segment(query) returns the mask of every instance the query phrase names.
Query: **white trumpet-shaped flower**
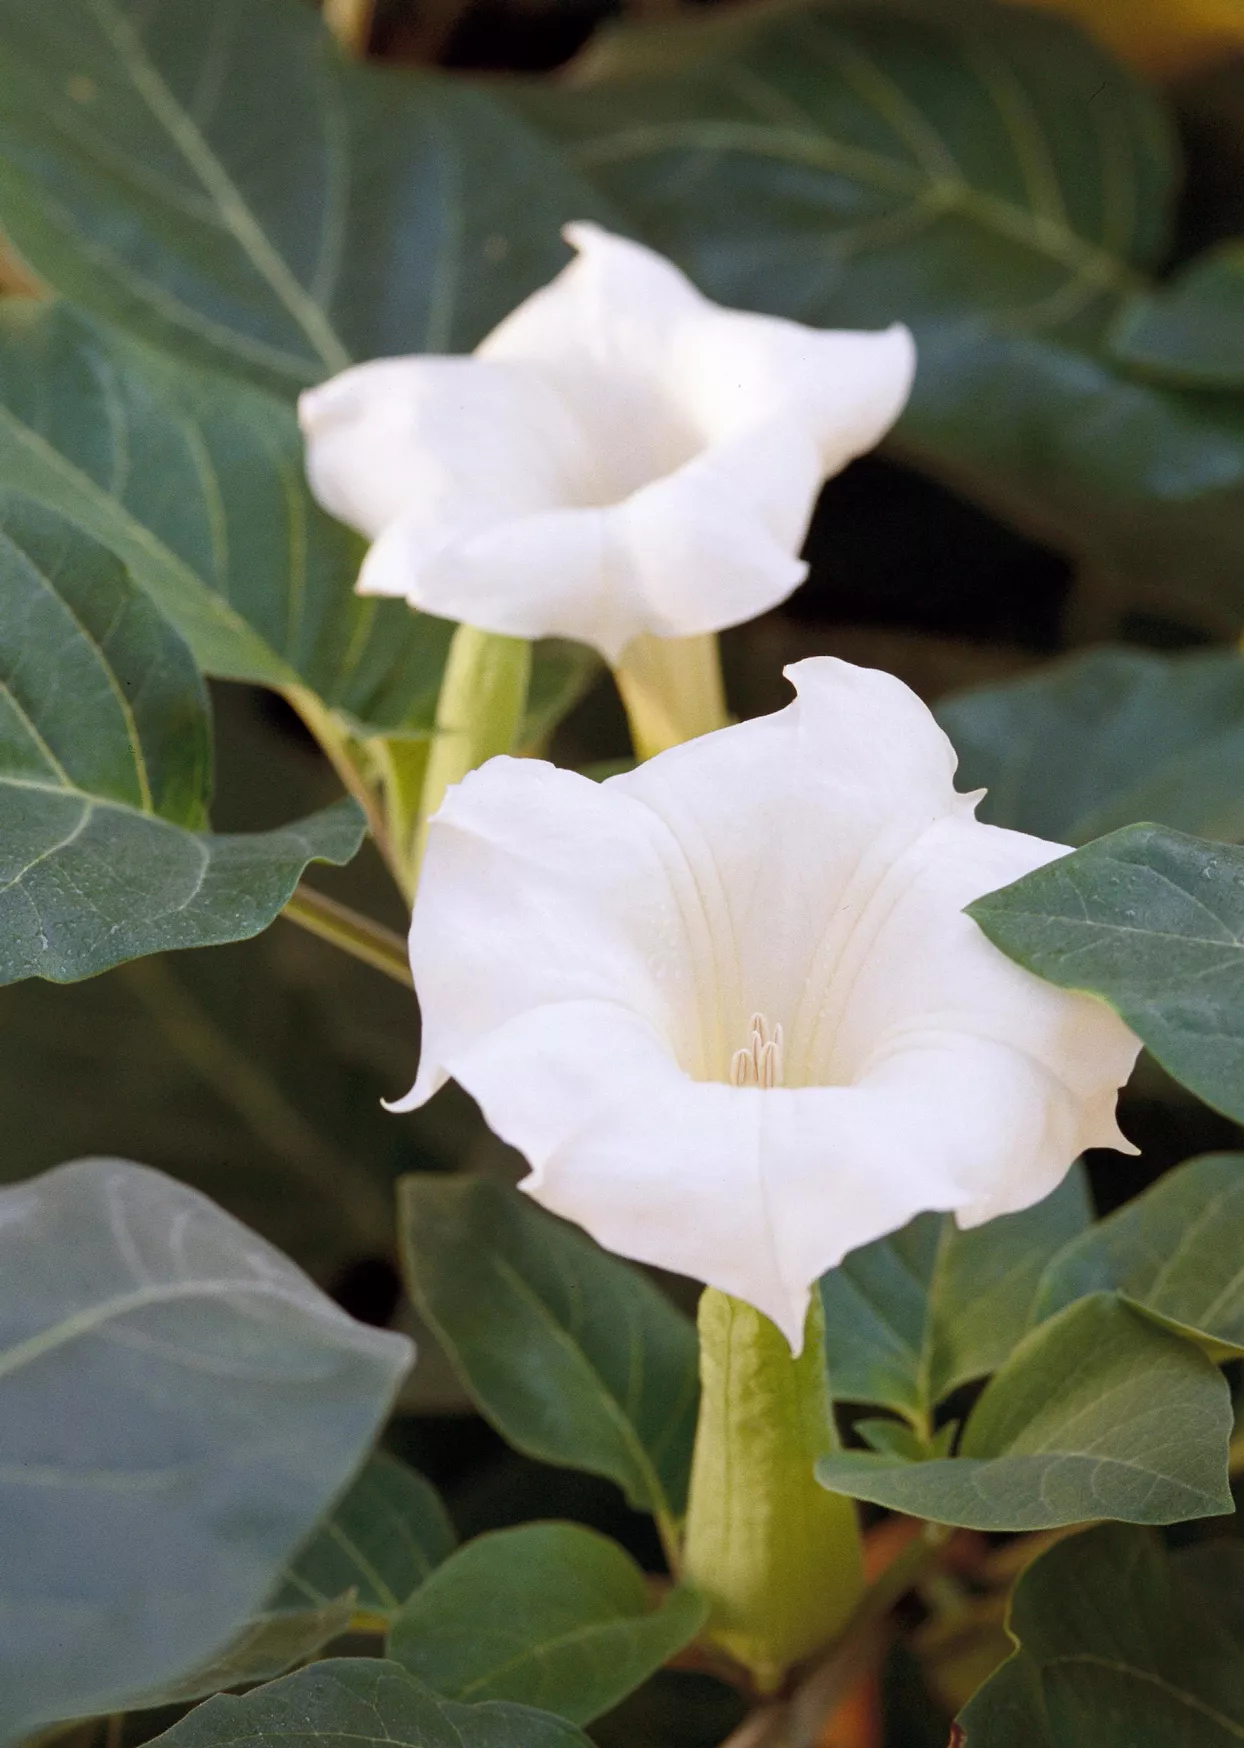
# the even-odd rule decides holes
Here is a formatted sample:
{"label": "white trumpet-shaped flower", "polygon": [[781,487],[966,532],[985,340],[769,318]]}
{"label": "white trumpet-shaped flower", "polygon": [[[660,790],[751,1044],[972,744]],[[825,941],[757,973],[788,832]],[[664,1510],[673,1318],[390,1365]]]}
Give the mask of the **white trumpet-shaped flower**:
{"label": "white trumpet-shaped flower", "polygon": [[722,309],[658,254],[586,223],[565,231],[579,258],[502,322],[469,358],[421,356],[374,361],[348,370],[301,397],[311,487],[323,506],[373,540],[358,581],[359,592],[403,597],[417,607],[488,630],[524,637],[561,635],[594,645],[613,663],[636,636],[686,637],[746,621],[783,600],[805,575],[798,553],[821,482],[880,441],[906,403],[914,368],[914,343],[901,325],[876,333],[817,331],[788,321]]}
{"label": "white trumpet-shaped flower", "polygon": [[466,778],[435,818],[411,931],[411,960],[425,1028],[418,1081],[400,1108],[419,1106],[450,1076],[475,1096],[492,1128],[524,1154],[532,1169],[522,1188],[614,1251],[704,1280],[760,1308],[799,1346],[811,1283],[851,1249],[900,1227],[920,1210],[953,1210],[965,1227],[1029,1205],[1048,1194],[1086,1146],[1129,1147],[1115,1124],[1115,1094],[1133,1066],[1139,1042],[1106,1004],[1050,986],[1009,961],[962,911],[965,904],[1064,853],[1063,847],[975,821],[976,800],[953,789],[955,753],[923,703],[893,676],[818,657],[790,669],[799,697],[786,709],[683,745],[602,784],[540,762],[497,758]]}

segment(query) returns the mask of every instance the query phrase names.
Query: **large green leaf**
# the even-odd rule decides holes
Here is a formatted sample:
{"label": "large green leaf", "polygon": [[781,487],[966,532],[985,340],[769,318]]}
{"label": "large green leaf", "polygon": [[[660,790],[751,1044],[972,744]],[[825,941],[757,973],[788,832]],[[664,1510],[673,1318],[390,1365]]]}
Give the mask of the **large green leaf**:
{"label": "large green leaf", "polygon": [[218,1655],[178,1680],[128,1696],[127,1709],[137,1711],[182,1704],[236,1688],[271,1680],[308,1661],[335,1640],[348,1633],[355,1616],[354,1600],[347,1595],[315,1608],[261,1611]]}
{"label": "large green leaf", "polygon": [[319,1607],[350,1590],[358,1610],[376,1615],[393,1616],[453,1550],[456,1537],[444,1506],[434,1488],[422,1476],[386,1453],[374,1453],[348,1492],[292,1563],[273,1603],[277,1608]]}
{"label": "large green leaf", "polygon": [[1166,1175],[1144,1193],[1071,1241],[1049,1266],[1041,1282],[1033,1317],[1044,1318],[1083,1295],[1102,1290],[1117,1290],[1178,1331],[1201,1338],[1214,1357],[1223,1359],[1244,1353],[1244,1155],[1216,1154],[1193,1160]]}
{"label": "large green leaf", "polygon": [[454,1533],[440,1498],[424,1478],[385,1453],[373,1453],[348,1491],[293,1560],[265,1609],[247,1624],[221,1655],[196,1672],[141,1698],[144,1707],[180,1702],[270,1679],[311,1658],[322,1647],[346,1633],[358,1615],[390,1617],[454,1547]]}
{"label": "large green leaf", "polygon": [[113,1709],[205,1662],[260,1608],[274,1581],[361,1459],[410,1361],[405,1339],[364,1327],[337,1309],[288,1260],[199,1194],[142,1166],[90,1159],[0,1193],[0,1540],[6,1552],[0,1586],[0,1739],[9,1741],[45,1721]]}
{"label": "large green leaf", "polygon": [[1182,830],[1231,841],[1244,837],[1244,660],[1231,650],[1168,657],[1120,648],[1079,653],[1016,681],[962,693],[940,702],[935,713],[960,754],[958,787],[989,790],[977,813],[981,820],[1076,845],[1135,821],[1153,821]]}
{"label": "large green leaf", "polygon": [[[1244,1737],[1244,1635],[1199,1582],[1198,1548],[1172,1559],[1154,1533],[1104,1525],[1066,1540],[1046,1553],[1019,1579],[1007,1625],[1019,1648],[968,1704],[958,1720],[967,1748],[1168,1748],[1230,1748]],[[1217,1557],[1232,1576],[1237,1596],[1244,1587],[1244,1546],[1229,1542]]]}
{"label": "large green leaf", "polygon": [[930,1520],[992,1530],[1034,1530],[1107,1517],[1142,1523],[1174,1522],[1231,1511],[1226,1462],[1232,1414],[1226,1381],[1200,1349],[1158,1327],[1109,1293],[1081,1299],[1028,1335],[987,1386],[968,1421],[957,1457],[915,1461],[875,1453],[841,1452],[819,1460],[816,1473],[828,1488]]}
{"label": "large green leaf", "polygon": [[698,1395],[698,1351],[694,1327],[645,1277],[515,1191],[483,1177],[428,1175],[404,1178],[400,1192],[400,1224],[410,1288],[418,1306],[450,1355],[479,1407],[517,1448],[549,1462],[586,1469],[616,1480],[636,1507],[665,1515],[678,1514],[685,1500]]}
{"label": "large green leaf", "polygon": [[872,327],[899,318],[915,327],[920,365],[913,398],[893,440],[898,450],[1048,540],[1130,571],[1155,597],[1237,630],[1244,593],[1230,580],[1244,573],[1244,410],[1238,398],[1182,394],[1136,379],[1108,356],[1104,328],[1164,253],[1176,160],[1169,119],[1157,98],[1067,24],[1009,7],[877,5],[752,10],[713,21],[633,28],[592,58],[577,81],[531,91],[523,106],[573,157],[642,235],[676,259],[715,298],[816,324]]}
{"label": "large green leaf", "polygon": [[389,74],[343,58],[311,9],[293,0],[86,0],[7,0],[0,18],[0,221],[35,270],[72,300],[163,343],[290,392],[370,355],[469,349],[524,295],[551,276],[567,257],[557,235],[563,221],[588,216],[600,201],[541,139],[489,97],[435,74]]}
{"label": "large green leaf", "polygon": [[612,40],[573,83],[528,92],[523,103],[657,246],[683,261],[705,288],[729,302],[810,320],[870,327],[897,318],[922,324],[987,311],[1017,330],[1058,331],[1105,307],[1164,251],[1175,166],[1170,123],[1156,99],[1109,57],[1060,22],[978,6],[873,5],[807,8],[700,24],[636,28]]}
{"label": "large green leaf", "polygon": [[1174,1078],[1227,1115],[1244,1120],[1244,849],[1208,843],[1154,826],[1140,825],[1113,833],[968,907],[989,938],[1022,965],[1062,987],[1089,992],[1109,1001]]}
{"label": "large green leaf", "polygon": [[1194,260],[1158,292],[1136,295],[1120,313],[1111,333],[1112,350],[1121,360],[1153,375],[1212,388],[1244,388],[1244,246],[1237,240],[1221,245]]}
{"label": "large green leaf", "polygon": [[217,835],[202,830],[209,779],[208,713],[201,681],[185,647],[109,551],[27,498],[0,496],[0,968],[0,982],[38,976],[73,982],[145,953],[238,940],[266,928],[286,902],[310,860],[348,861],[361,844],[364,819],[350,800],[297,824],[266,833]]}
{"label": "large green leaf", "polygon": [[591,1748],[587,1737],[568,1721],[524,1706],[498,1702],[467,1706],[440,1697],[392,1661],[357,1658],[325,1661],[238,1698],[220,1696],[199,1707],[156,1740],[165,1748],[302,1748],[372,1748],[380,1741],[392,1748]]}
{"label": "large green leaf", "polygon": [[412,1597],[393,1624],[388,1654],[444,1695],[462,1701],[516,1700],[585,1724],[614,1706],[694,1637],[705,1617],[705,1605],[689,1591],[675,1590],[657,1607],[651,1606],[643,1573],[616,1544],[588,1529],[570,1523],[533,1523],[479,1537],[454,1554]]}
{"label": "large green leaf", "polygon": [[274,397],[214,372],[192,370],[54,303],[0,302],[0,482],[37,498],[112,548],[188,644],[202,668],[215,675],[275,686],[303,686],[344,715],[374,727],[430,725],[450,627],[395,602],[363,601],[351,592],[363,548],[357,539],[316,508],[303,479],[303,448],[292,411]]}
{"label": "large green leaf", "polygon": [[1026,1331],[1043,1269],[1055,1252],[1085,1228],[1091,1216],[1083,1172],[1077,1165],[1059,1189],[1035,1207],[966,1232],[958,1231],[952,1215],[922,1214],[901,1231],[856,1250],[821,1280],[830,1385],[836,1399],[886,1406],[926,1429],[935,1405],[959,1385],[997,1369]]}
{"label": "large green leaf", "polygon": [[[359,1058],[369,1039],[344,1038],[328,1024],[328,1000],[306,975],[336,950],[283,926],[241,946],[134,962],[93,981],[64,988],[36,979],[0,990],[0,1179],[10,1182],[91,1150],[141,1157],[209,1194],[292,1255],[321,1281],[331,1281],[359,1257],[388,1253],[393,1241],[392,1183],[410,1160],[412,1139],[379,1106],[398,1080]],[[400,1027],[403,991],[381,984],[375,991],[378,1010]],[[368,992],[345,966],[341,1002],[364,1003]]]}

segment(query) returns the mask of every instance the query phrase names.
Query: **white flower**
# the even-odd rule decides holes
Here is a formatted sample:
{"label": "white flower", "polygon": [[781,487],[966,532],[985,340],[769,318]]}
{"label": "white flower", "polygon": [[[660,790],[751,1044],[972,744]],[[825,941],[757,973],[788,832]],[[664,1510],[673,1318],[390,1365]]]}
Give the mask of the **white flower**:
{"label": "white flower", "polygon": [[409,941],[425,1031],[417,1082],[400,1109],[421,1105],[451,1075],[477,1099],[491,1128],[523,1153],[533,1169],[522,1187],[615,1252],[710,1282],[763,1310],[799,1348],[811,1283],[850,1250],[903,1225],[921,1209],[955,1210],[961,1225],[974,1225],[1044,1198],[1086,1146],[1129,1147],[1115,1125],[1115,1098],[1140,1045],[1103,1002],[1054,988],[1010,962],[962,911],[965,904],[1064,853],[1063,847],[975,821],[976,800],[953,789],[954,751],[924,705],[893,676],[818,657],[789,669],[800,696],[780,713],[715,732],[601,784],[540,762],[496,758],[451,792],[434,822]]}
{"label": "white flower", "polygon": [[683,638],[749,620],[788,596],[806,572],[797,556],[821,482],[880,441],[906,403],[914,368],[914,342],[901,325],[879,333],[827,332],[715,306],[662,256],[589,225],[577,223],[565,231],[580,257],[518,308],[468,358],[410,357],[364,363],[301,396],[311,487],[324,507],[374,540],[357,586],[490,631],[526,637],[561,635],[594,645],[613,663],[640,633]]}

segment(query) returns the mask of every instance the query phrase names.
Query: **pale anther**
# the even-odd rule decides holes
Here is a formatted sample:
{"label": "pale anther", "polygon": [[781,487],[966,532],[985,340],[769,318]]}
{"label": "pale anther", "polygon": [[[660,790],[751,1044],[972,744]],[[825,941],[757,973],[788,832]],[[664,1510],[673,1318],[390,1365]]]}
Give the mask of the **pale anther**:
{"label": "pale anther", "polygon": [[749,1042],[732,1054],[730,1068],[730,1079],[733,1086],[770,1088],[782,1085],[782,1063],[783,1029],[780,1024],[771,1026],[763,1013],[753,1013],[749,1023]]}

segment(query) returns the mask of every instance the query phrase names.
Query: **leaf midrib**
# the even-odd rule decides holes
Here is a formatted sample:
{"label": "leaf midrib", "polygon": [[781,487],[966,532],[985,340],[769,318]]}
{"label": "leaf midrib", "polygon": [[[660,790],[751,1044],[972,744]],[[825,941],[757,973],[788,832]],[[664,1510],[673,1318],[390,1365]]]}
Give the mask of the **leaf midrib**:
{"label": "leaf midrib", "polygon": [[306,337],[327,372],[338,372],[352,363],[352,357],[325,314],[295,276],[288,264],[272,243],[240,191],[188,112],[183,108],[144,49],[137,32],[109,0],[86,0],[102,31],[112,45],[133,86],[152,115],[164,129],[212,201],[223,222],[253,266]]}

